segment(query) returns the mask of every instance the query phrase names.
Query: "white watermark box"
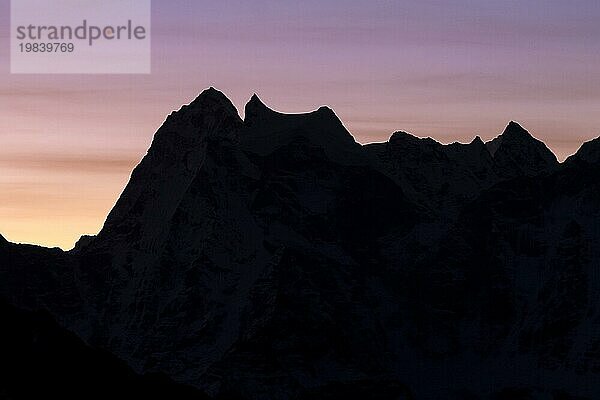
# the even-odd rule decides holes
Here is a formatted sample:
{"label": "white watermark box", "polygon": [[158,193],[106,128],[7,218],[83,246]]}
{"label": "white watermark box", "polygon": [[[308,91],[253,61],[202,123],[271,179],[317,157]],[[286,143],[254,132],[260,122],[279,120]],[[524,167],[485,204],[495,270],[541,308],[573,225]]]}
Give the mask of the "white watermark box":
{"label": "white watermark box", "polygon": [[146,74],[151,72],[151,0],[11,0],[11,73],[20,74],[44,73],[53,74]]}

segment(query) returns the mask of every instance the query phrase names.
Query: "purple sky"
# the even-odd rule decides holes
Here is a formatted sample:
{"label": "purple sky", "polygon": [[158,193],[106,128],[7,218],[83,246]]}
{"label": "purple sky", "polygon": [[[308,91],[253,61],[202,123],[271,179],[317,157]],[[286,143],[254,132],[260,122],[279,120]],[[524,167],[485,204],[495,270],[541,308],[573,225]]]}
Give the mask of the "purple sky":
{"label": "purple sky", "polygon": [[488,140],[500,133],[509,120],[517,120],[554,150],[560,159],[576,151],[582,142],[600,134],[600,1],[465,1],[405,1],[329,0],[226,1],[153,0],[153,73],[149,75],[8,75],[9,1],[0,1],[0,232],[12,240],[70,247],[80,234],[97,232],[128,178],[130,170],[145,152],[155,131],[170,111],[191,100],[205,88],[212,85],[225,92],[241,110],[254,91],[274,109],[287,112],[309,111],[325,104],[333,108],[359,142],[384,141],[396,130],[407,130],[419,136],[430,136],[442,142],[469,141],[477,134]]}

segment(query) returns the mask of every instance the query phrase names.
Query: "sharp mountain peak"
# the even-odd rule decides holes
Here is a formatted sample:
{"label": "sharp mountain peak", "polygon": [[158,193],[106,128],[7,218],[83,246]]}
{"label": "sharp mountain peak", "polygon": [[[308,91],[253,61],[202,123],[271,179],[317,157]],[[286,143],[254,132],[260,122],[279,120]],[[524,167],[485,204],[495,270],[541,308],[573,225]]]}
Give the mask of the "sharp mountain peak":
{"label": "sharp mountain peak", "polygon": [[506,127],[504,131],[503,135],[510,135],[528,137],[532,137],[531,135],[522,125],[515,121],[510,121]]}
{"label": "sharp mountain peak", "polygon": [[255,121],[264,117],[267,115],[274,116],[282,113],[280,113],[270,108],[261,100],[259,96],[255,93],[248,102],[245,106],[244,115],[244,122],[246,125],[254,123]]}
{"label": "sharp mountain peak", "polygon": [[230,99],[222,92],[213,87],[209,87],[203,91],[190,103],[181,107],[175,114],[191,115],[212,113],[219,112],[224,112],[226,115],[234,117],[241,120],[237,109]]}
{"label": "sharp mountain peak", "polygon": [[521,146],[533,146],[541,144],[550,152],[542,141],[536,138],[520,124],[511,120],[504,130],[503,133],[487,143],[485,143],[493,156],[499,148],[506,144]]}
{"label": "sharp mountain peak", "polygon": [[471,142],[470,144],[474,144],[481,145],[479,144],[485,145],[484,141],[482,139],[478,134]]}
{"label": "sharp mountain peak", "polygon": [[209,87],[201,92],[190,104],[190,105],[203,102],[210,101],[222,101],[227,104],[232,104],[229,98],[222,92],[218,90],[213,87]]}

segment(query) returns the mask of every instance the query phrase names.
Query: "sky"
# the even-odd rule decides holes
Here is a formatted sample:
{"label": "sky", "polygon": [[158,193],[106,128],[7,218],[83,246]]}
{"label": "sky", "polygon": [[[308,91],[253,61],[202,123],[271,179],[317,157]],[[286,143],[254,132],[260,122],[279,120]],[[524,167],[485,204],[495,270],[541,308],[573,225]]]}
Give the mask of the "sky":
{"label": "sky", "polygon": [[548,144],[561,161],[578,149],[582,142],[600,136],[600,5],[597,0],[503,0],[428,0],[410,1],[346,0],[276,0],[230,1],[152,0],[152,73],[148,75],[15,75],[9,73],[9,0],[0,0],[0,233],[9,240],[69,249],[82,234],[97,234],[128,179],[132,168],[138,163],[167,114],[194,99],[206,87],[213,86],[224,92],[243,114],[243,106],[255,92],[272,108],[285,112],[304,112],[326,105],[332,107],[358,142],[386,141],[394,131],[403,130],[444,143],[469,142],[478,134],[485,140],[499,135],[510,120],[517,120],[535,136]]}

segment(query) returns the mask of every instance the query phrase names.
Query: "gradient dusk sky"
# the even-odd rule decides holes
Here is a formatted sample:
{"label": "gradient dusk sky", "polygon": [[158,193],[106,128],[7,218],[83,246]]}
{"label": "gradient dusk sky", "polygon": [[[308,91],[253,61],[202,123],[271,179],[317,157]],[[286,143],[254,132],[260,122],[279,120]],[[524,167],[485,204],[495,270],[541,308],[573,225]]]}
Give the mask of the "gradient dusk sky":
{"label": "gradient dusk sky", "polygon": [[97,233],[129,177],[130,171],[142,157],[166,115],[191,100],[206,87],[214,86],[227,94],[240,110],[255,91],[271,107],[284,112],[306,112],[325,104],[333,108],[359,142],[385,141],[395,130],[405,130],[421,137],[430,136],[441,142],[469,142],[476,134],[487,140],[499,135],[509,120],[518,120],[538,138],[545,141],[561,160],[575,152],[582,142],[600,135],[600,2],[596,0],[548,0],[492,1],[444,0],[432,1],[322,0],[230,1],[152,0],[152,75],[9,75],[9,0],[0,0],[0,234],[13,241],[71,248],[80,235]]}

